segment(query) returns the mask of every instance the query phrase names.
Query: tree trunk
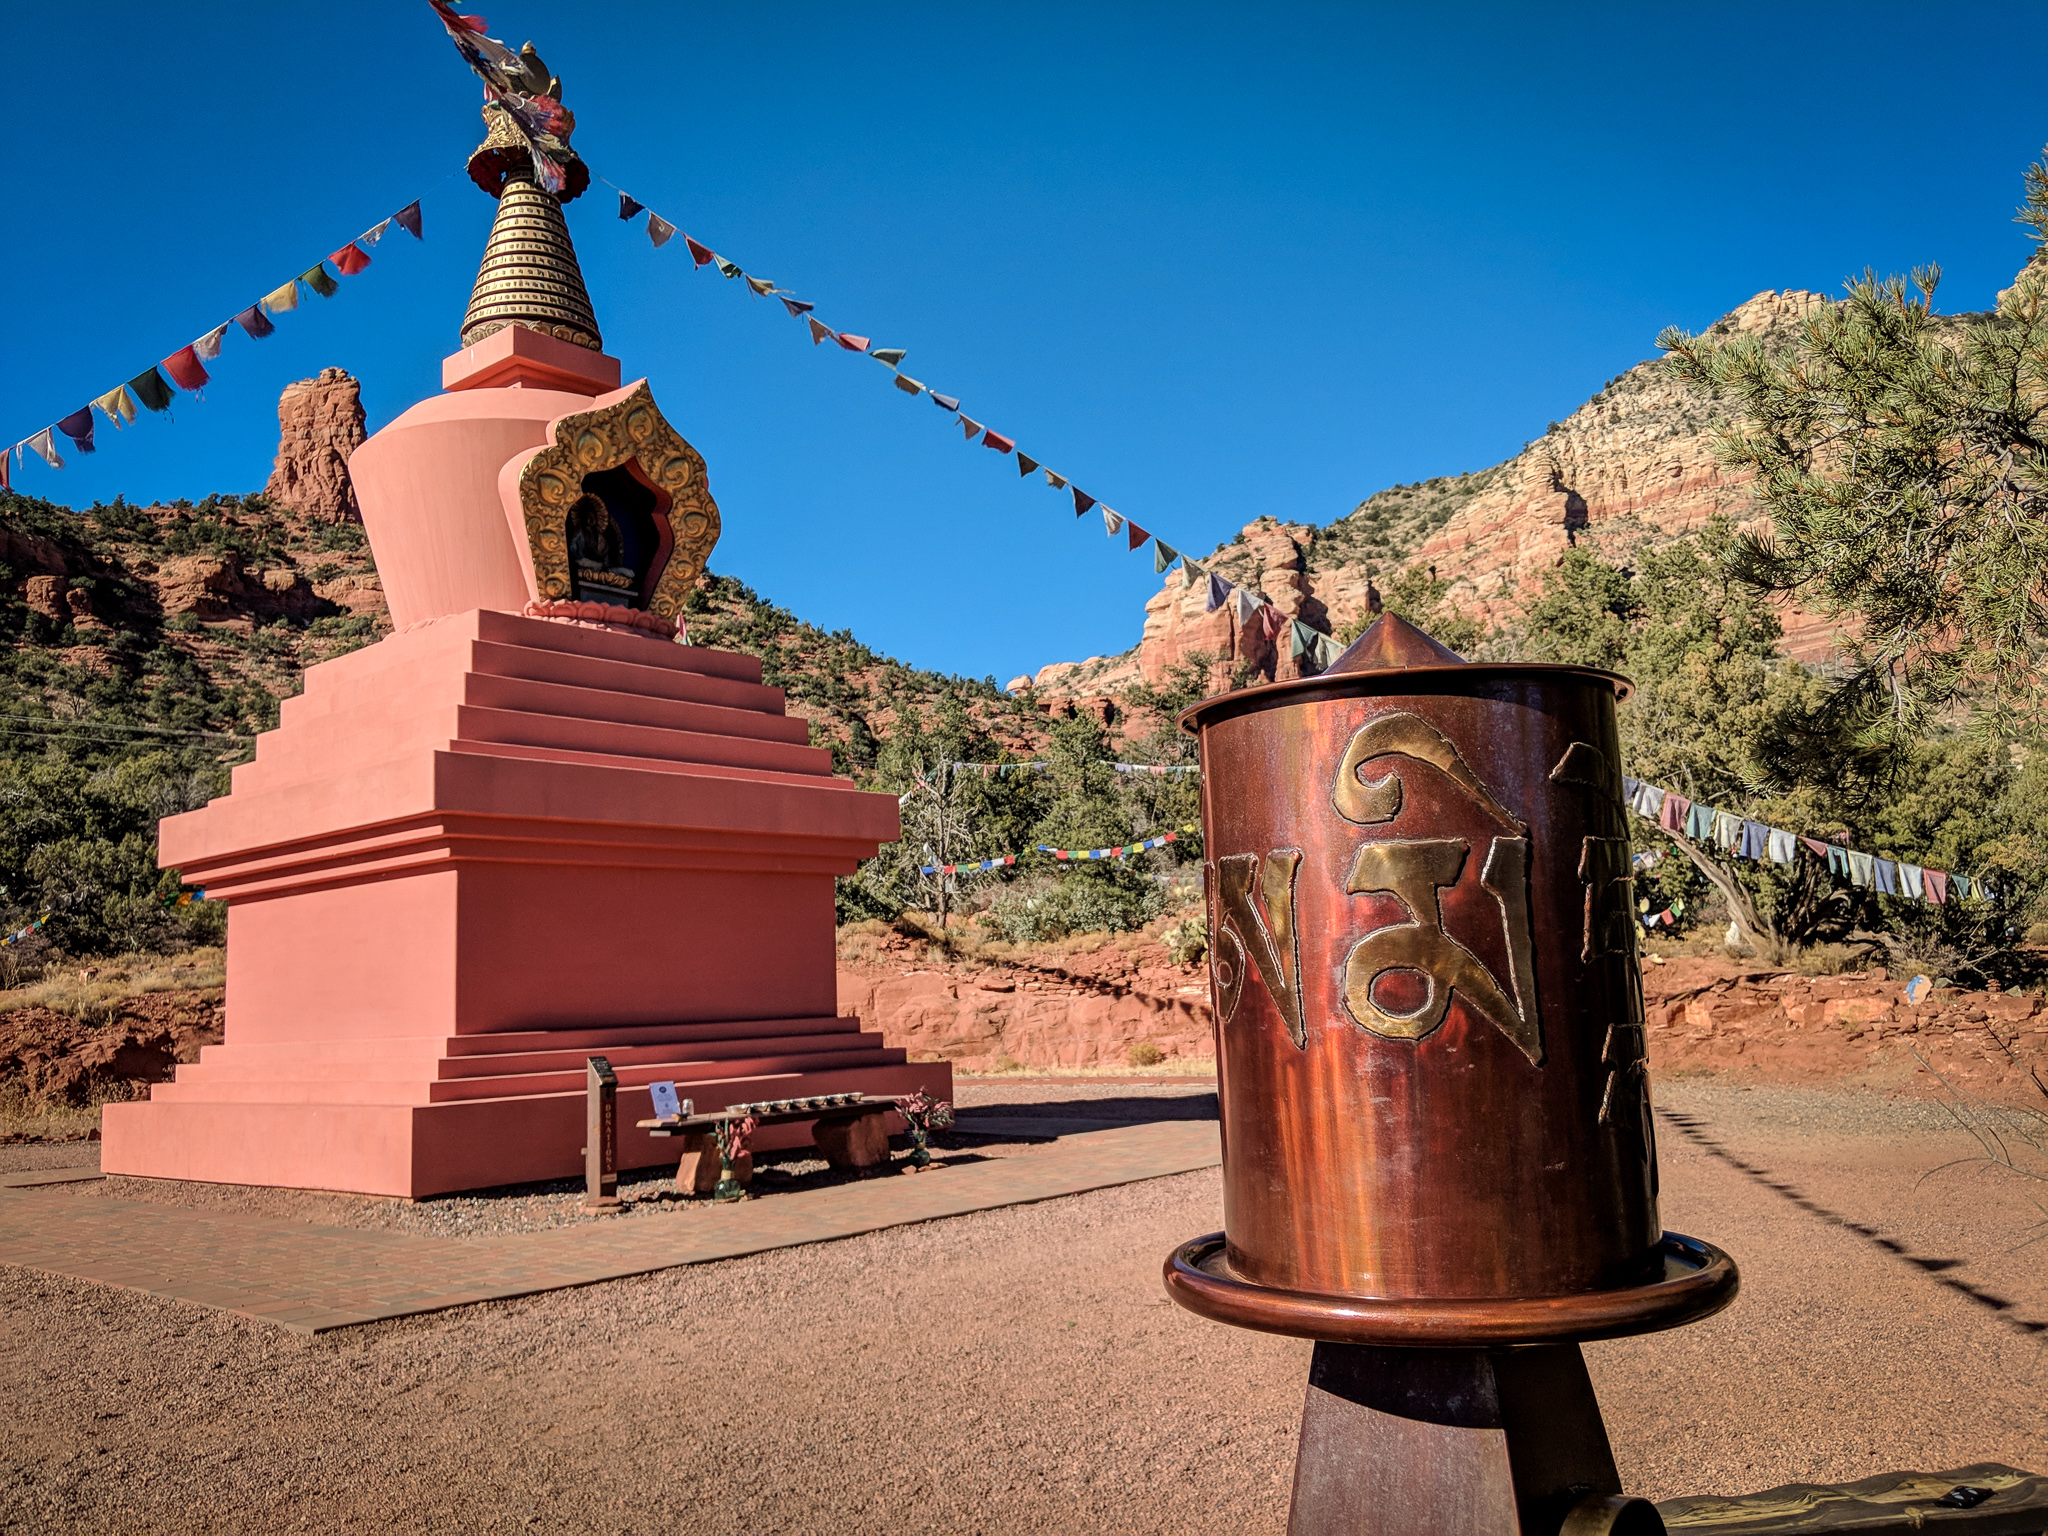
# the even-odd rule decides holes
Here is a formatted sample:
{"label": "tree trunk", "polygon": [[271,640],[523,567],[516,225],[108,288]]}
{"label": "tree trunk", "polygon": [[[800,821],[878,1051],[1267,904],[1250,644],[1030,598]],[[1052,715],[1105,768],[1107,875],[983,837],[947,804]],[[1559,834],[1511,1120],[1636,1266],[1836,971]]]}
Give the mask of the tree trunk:
{"label": "tree trunk", "polygon": [[1708,881],[1723,895],[1742,941],[1758,954],[1773,958],[1780,945],[1780,936],[1774,926],[1760,916],[1751,897],[1732,873],[1711,858],[1685,835],[1667,829],[1661,829]]}

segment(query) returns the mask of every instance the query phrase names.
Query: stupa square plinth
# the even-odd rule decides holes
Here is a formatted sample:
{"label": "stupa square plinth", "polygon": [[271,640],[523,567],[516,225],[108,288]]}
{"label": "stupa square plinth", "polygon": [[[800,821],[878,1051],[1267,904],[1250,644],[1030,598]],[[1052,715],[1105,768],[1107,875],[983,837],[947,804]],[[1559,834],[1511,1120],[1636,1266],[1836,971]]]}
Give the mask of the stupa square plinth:
{"label": "stupa square plinth", "polygon": [[[648,1084],[669,1079],[699,1108],[854,1091],[951,1097],[950,1065],[913,1062],[837,1010],[833,881],[900,834],[896,800],[839,779],[754,657],[679,644],[677,619],[720,531],[703,458],[662,416],[644,380],[621,386],[619,362],[603,353],[559,206],[511,151],[502,111],[486,108],[494,137],[477,153],[501,205],[443,393],[415,405],[358,447],[348,465],[396,631],[373,646],[313,667],[225,798],[161,824],[160,859],[229,907],[225,1039],[142,1102],[107,1107],[102,1167],[112,1173],[416,1196],[576,1175],[583,1165],[586,1057],[603,1054],[617,1072],[620,1168],[675,1162],[677,1148],[633,1126],[653,1114]],[[761,1149],[808,1144],[809,1124],[763,1128]]]}

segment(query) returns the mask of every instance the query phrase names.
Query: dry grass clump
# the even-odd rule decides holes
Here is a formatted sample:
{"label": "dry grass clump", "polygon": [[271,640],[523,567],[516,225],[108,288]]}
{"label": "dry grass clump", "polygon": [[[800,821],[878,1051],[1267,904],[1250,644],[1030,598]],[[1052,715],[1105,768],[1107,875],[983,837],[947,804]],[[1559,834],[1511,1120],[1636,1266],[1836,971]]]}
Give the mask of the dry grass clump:
{"label": "dry grass clump", "polygon": [[168,991],[218,991],[224,987],[225,951],[210,945],[174,955],[136,953],[97,961],[49,961],[41,967],[41,976],[0,992],[0,1012],[39,1006],[95,1023],[111,1023],[123,1002],[132,997]]}
{"label": "dry grass clump", "polygon": [[103,1105],[146,1096],[146,1090],[136,1091],[125,1084],[112,1084],[96,1087],[83,1105],[30,1098],[18,1083],[0,1084],[0,1144],[92,1140],[99,1132]]}

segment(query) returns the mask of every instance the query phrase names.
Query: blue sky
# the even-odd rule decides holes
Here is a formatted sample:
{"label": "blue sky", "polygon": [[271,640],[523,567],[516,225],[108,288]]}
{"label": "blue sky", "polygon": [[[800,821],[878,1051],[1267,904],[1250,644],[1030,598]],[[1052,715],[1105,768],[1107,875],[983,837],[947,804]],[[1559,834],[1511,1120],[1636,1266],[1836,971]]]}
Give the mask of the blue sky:
{"label": "blue sky", "polygon": [[[910,352],[905,368],[1172,543],[1203,552],[1259,514],[1324,523],[1383,486],[1494,464],[1637,360],[1667,322],[1697,329],[1762,288],[1836,290],[1850,272],[1941,261],[1945,309],[1983,308],[2025,257],[2019,178],[2048,135],[2038,64],[2048,46],[2048,8],[1831,6],[589,5],[496,0],[474,6],[513,45],[531,36],[563,80],[585,160],[704,242],[815,303],[826,320]],[[410,199],[425,194],[426,243],[393,232],[334,300],[309,299],[262,344],[231,334],[205,398],[139,423],[58,474],[30,459],[16,489],[75,505],[260,488],[275,449],[277,391],[327,365],[361,377],[372,430],[439,387],[494,205],[458,172],[480,134],[477,88],[422,0],[321,7],[110,4],[7,8],[0,30],[17,106],[0,286],[10,316],[0,384],[0,441],[26,436],[189,341]],[[916,663],[996,678],[1131,645],[1157,578],[1011,460],[966,444],[932,406],[894,391],[877,363],[813,346],[780,308],[689,264],[680,238],[657,252],[601,184],[567,211],[608,346],[706,456],[726,530],[712,563],[805,617]]]}

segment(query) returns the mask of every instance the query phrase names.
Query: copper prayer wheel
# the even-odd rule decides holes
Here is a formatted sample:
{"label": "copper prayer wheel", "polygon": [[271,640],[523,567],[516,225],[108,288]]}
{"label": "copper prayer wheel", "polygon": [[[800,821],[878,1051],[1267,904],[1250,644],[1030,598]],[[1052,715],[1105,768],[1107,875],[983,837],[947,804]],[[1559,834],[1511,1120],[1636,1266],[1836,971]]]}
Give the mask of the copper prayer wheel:
{"label": "copper prayer wheel", "polygon": [[1631,686],[1615,674],[1567,666],[1467,663],[1402,620],[1384,616],[1323,675],[1224,694],[1189,709],[1180,723],[1200,738],[1226,1231],[1185,1245],[1166,1266],[1175,1300],[1217,1320],[1351,1344],[1479,1346],[1586,1339],[1667,1328],[1720,1309],[1736,1292],[1735,1268],[1723,1253],[1661,1230],[1616,710]]}

